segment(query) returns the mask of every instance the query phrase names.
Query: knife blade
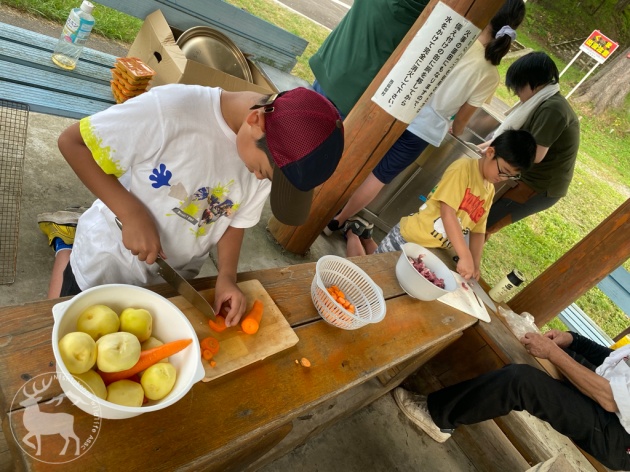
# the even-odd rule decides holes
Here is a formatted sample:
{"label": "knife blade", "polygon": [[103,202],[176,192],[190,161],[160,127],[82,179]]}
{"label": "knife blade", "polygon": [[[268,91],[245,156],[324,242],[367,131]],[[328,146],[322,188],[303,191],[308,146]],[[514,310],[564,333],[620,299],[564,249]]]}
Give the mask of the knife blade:
{"label": "knife blade", "polygon": [[159,255],[156,260],[159,267],[158,274],[182,296],[196,308],[212,320],[216,322],[216,316],[213,308],[207,300],[185,279],[164,260]]}
{"label": "knife blade", "polygon": [[468,284],[471,289],[473,289],[473,294],[480,307],[484,308],[484,306],[480,299],[474,291],[474,290],[471,284],[470,283]]}
{"label": "knife blade", "polygon": [[470,282],[469,285],[473,290],[476,296],[477,296],[495,313],[497,309],[495,304],[489,296],[478,283]]}
{"label": "knife blade", "polygon": [[[158,274],[182,296],[196,308],[212,320],[216,322],[216,316],[213,308],[207,300],[201,296],[197,290],[161,257],[158,255],[156,262],[158,265]],[[115,221],[118,227],[122,230],[122,224],[116,216]]]}

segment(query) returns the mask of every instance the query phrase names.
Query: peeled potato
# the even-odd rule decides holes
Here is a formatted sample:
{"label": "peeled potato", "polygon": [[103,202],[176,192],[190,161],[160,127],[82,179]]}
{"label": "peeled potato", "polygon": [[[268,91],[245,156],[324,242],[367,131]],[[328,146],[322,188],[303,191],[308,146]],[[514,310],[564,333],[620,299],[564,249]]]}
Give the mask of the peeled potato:
{"label": "peeled potato", "polygon": [[150,400],[160,400],[170,393],[176,381],[176,369],[171,363],[156,363],[145,370],[141,378],[141,383],[145,396]]}
{"label": "peeled potato", "polygon": [[107,396],[106,400],[113,403],[125,406],[136,407],[142,406],[144,399],[144,392],[143,388],[139,383],[129,380],[120,380],[110,384],[107,388]]}

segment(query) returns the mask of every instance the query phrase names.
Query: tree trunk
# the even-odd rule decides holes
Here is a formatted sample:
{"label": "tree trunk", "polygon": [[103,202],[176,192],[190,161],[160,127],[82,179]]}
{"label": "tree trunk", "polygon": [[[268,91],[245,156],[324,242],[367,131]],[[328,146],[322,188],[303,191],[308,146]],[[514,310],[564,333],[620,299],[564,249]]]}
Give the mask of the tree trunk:
{"label": "tree trunk", "polygon": [[630,93],[630,78],[628,74],[628,69],[630,65],[630,59],[627,57],[630,52],[630,47],[625,50],[626,51],[613,53],[617,56],[608,60],[613,62],[593,78],[586,81],[582,88],[578,88],[576,92],[577,97],[573,101],[580,103],[591,102],[594,108],[594,114],[598,115],[610,108],[620,108],[624,105],[626,96]]}
{"label": "tree trunk", "polygon": [[615,6],[615,10],[618,12],[621,12],[627,8],[630,4],[630,0],[618,0]]}

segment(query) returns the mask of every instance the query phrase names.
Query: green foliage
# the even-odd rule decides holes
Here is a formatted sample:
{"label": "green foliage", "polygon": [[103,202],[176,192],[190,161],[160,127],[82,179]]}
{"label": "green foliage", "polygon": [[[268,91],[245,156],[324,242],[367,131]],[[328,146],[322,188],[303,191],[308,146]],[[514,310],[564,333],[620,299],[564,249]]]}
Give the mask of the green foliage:
{"label": "green foliage", "polygon": [[[95,20],[95,25],[93,32],[102,36],[127,43],[132,43],[142,25],[142,21],[110,8],[98,5],[98,3],[93,2],[95,6],[93,13]],[[59,23],[60,27],[60,33],[71,9],[80,6],[82,0],[3,0],[2,4],[22,10],[32,15]]]}

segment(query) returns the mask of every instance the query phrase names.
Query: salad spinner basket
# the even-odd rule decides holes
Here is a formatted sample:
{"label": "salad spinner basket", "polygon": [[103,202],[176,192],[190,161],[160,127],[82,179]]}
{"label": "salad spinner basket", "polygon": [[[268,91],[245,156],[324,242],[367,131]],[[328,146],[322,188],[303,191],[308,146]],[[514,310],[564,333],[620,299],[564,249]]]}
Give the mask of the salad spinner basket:
{"label": "salad spinner basket", "polygon": [[[341,257],[329,255],[321,257],[316,264],[316,273],[311,286],[311,294],[314,305],[323,319],[333,326],[348,330],[357,329],[369,323],[378,323],[384,318],[386,311],[386,306],[381,290],[365,272],[356,265]],[[333,285],[337,286],[344,294],[347,300],[355,306],[355,312],[351,313],[336,302],[326,289]]]}

